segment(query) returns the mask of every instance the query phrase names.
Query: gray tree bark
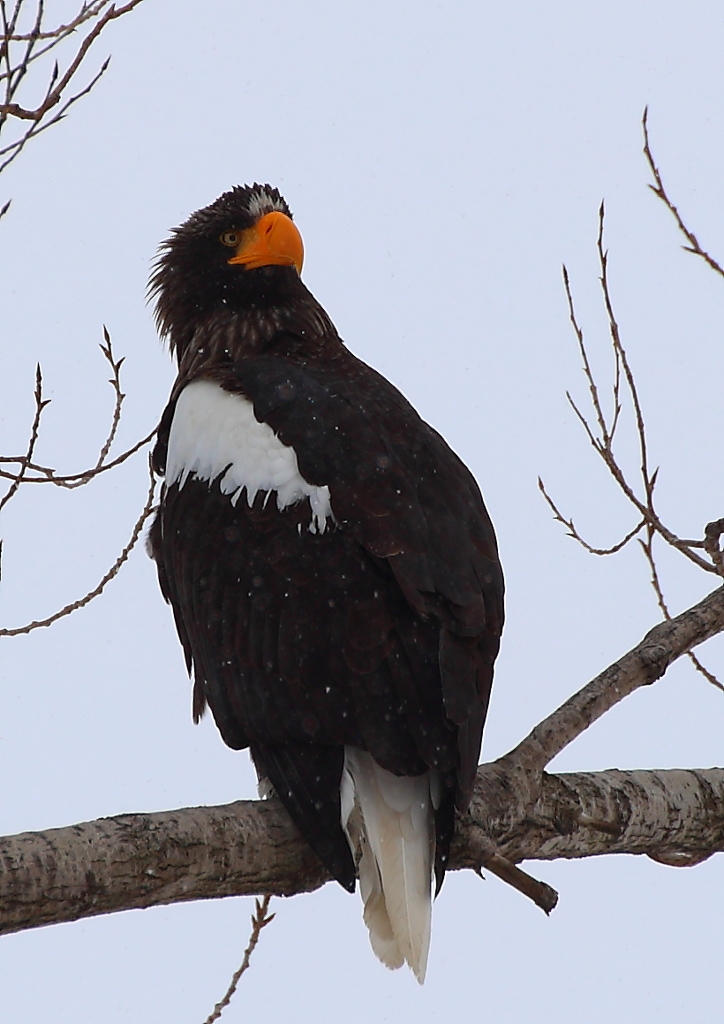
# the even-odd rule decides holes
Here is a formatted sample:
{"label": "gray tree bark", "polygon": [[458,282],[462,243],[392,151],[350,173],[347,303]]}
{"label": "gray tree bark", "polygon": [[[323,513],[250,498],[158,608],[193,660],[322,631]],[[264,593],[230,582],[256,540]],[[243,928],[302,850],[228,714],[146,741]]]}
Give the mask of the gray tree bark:
{"label": "gray tree bark", "polygon": [[[509,754],[480,768],[470,812],[458,821],[449,868],[487,868],[526,894],[548,912],[556,905],[556,892],[515,867],[523,860],[585,857],[616,853],[644,854],[665,864],[693,865],[724,849],[724,767],[701,770],[621,771],[551,775],[543,770],[552,758],[595,720],[631,692],[660,678],[674,660],[724,628],[724,587],[679,616],[653,628],[635,648],[603,672],[539,725]],[[291,895],[316,889],[330,879],[275,799],[147,814],[127,814],[63,828],[0,838],[0,934],[127,909],[233,895]]]}

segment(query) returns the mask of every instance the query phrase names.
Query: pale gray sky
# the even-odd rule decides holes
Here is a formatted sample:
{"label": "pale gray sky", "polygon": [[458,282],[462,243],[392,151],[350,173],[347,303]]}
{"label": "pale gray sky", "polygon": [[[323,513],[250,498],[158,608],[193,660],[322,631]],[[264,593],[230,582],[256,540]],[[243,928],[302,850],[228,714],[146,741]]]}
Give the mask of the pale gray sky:
{"label": "pale gray sky", "polygon": [[[595,543],[612,543],[633,520],[596,463],[565,401],[566,388],[586,400],[560,279],[561,261],[569,265],[581,317],[602,372],[610,367],[596,286],[595,237],[598,203],[606,197],[613,295],[648,417],[653,463],[662,463],[660,505],[672,527],[691,537],[724,512],[720,458],[723,287],[705,266],[683,252],[670,217],[647,189],[639,120],[648,103],[653,145],[668,185],[703,244],[723,256],[724,11],[718,2],[377,2],[362,3],[147,0],[110,30],[94,59],[114,54],[106,79],[65,121],[32,144],[3,179],[1,197],[15,200],[2,224],[0,434],[3,453],[22,449],[31,417],[34,362],[41,360],[50,398],[39,456],[72,470],[94,460],[113,403],[97,344],[106,323],[125,364],[127,399],[118,450],[154,426],[174,376],[143,299],[150,261],[169,228],[237,182],[270,181],[286,194],[306,243],[305,278],[353,350],[396,383],[477,474],[498,532],[508,586],[508,619],[483,753],[495,757],[592,675],[635,643],[658,618],[643,559],[634,549],[605,562],[586,555],[554,524],[535,487],[538,473]],[[562,896],[551,919],[493,877],[484,884],[468,872],[449,877],[435,908],[428,980],[421,990],[408,972],[385,972],[369,951],[359,900],[335,887],[274,905],[277,914],[225,1019],[423,1023],[462,1019],[493,1024],[712,1021],[720,1012],[724,860],[683,871],[632,858],[532,865]],[[0,833],[38,829],[116,813],[220,802],[255,795],[247,756],[226,750],[210,721],[191,725],[189,685],[169,612],[159,595],[152,565],[140,548],[101,600],[49,630],[1,644]],[[0,945],[0,1019],[33,1023],[202,1022],[222,993],[246,943],[252,901],[240,899],[127,913],[3,938]],[[72,495],[28,488],[5,513],[1,622],[13,626],[48,613],[95,584],[125,542],[145,495],[145,465],[142,460]],[[558,770],[721,765],[724,697],[681,664],[655,686],[630,698],[557,759]],[[711,582],[666,556],[661,562],[672,607],[679,610],[709,590]],[[703,651],[712,669],[724,670],[720,641]]]}

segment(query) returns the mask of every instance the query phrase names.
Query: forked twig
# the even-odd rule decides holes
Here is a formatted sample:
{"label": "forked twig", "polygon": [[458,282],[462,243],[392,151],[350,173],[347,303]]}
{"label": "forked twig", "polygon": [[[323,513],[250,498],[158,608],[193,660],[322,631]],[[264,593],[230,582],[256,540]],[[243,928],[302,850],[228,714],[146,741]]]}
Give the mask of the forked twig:
{"label": "forked twig", "polygon": [[228,988],[221,1001],[216,1004],[213,1011],[206,1019],[204,1024],[212,1024],[219,1019],[224,1008],[228,1006],[235,992],[241,977],[249,968],[251,956],[258,942],[262,929],[274,919],[275,914],[268,915],[268,909],[271,899],[271,895],[264,895],[262,899],[255,899],[255,912],[251,919],[252,925],[251,935],[240,966],[234,973]]}

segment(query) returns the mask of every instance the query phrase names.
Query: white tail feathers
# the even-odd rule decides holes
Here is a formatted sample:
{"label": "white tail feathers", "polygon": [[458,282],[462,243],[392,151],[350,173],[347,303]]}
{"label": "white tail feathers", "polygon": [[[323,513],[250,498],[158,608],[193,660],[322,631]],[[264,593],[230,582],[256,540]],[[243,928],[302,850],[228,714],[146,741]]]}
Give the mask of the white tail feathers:
{"label": "white tail feathers", "polygon": [[377,957],[390,969],[400,968],[406,960],[420,984],[424,981],[430,938],[432,893],[432,869],[435,847],[434,805],[437,801],[437,773],[433,771],[417,777],[398,777],[380,767],[369,754],[354,747],[346,747],[341,789],[342,823],[355,856],[359,855],[358,867],[365,922],[370,932],[370,942]]}

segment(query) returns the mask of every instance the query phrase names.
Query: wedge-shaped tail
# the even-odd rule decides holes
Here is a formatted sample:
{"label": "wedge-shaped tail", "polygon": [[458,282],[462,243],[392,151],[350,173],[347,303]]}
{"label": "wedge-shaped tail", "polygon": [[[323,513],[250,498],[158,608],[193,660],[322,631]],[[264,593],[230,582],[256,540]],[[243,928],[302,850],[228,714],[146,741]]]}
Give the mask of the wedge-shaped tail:
{"label": "wedge-shaped tail", "polygon": [[407,962],[421,985],[425,977],[431,929],[432,880],[435,846],[434,804],[436,800],[437,773],[432,771],[417,777],[398,777],[380,767],[367,752],[347,746],[341,790],[342,823],[355,856],[359,856],[358,868],[365,922],[369,930],[373,951],[388,968],[395,969]]}

